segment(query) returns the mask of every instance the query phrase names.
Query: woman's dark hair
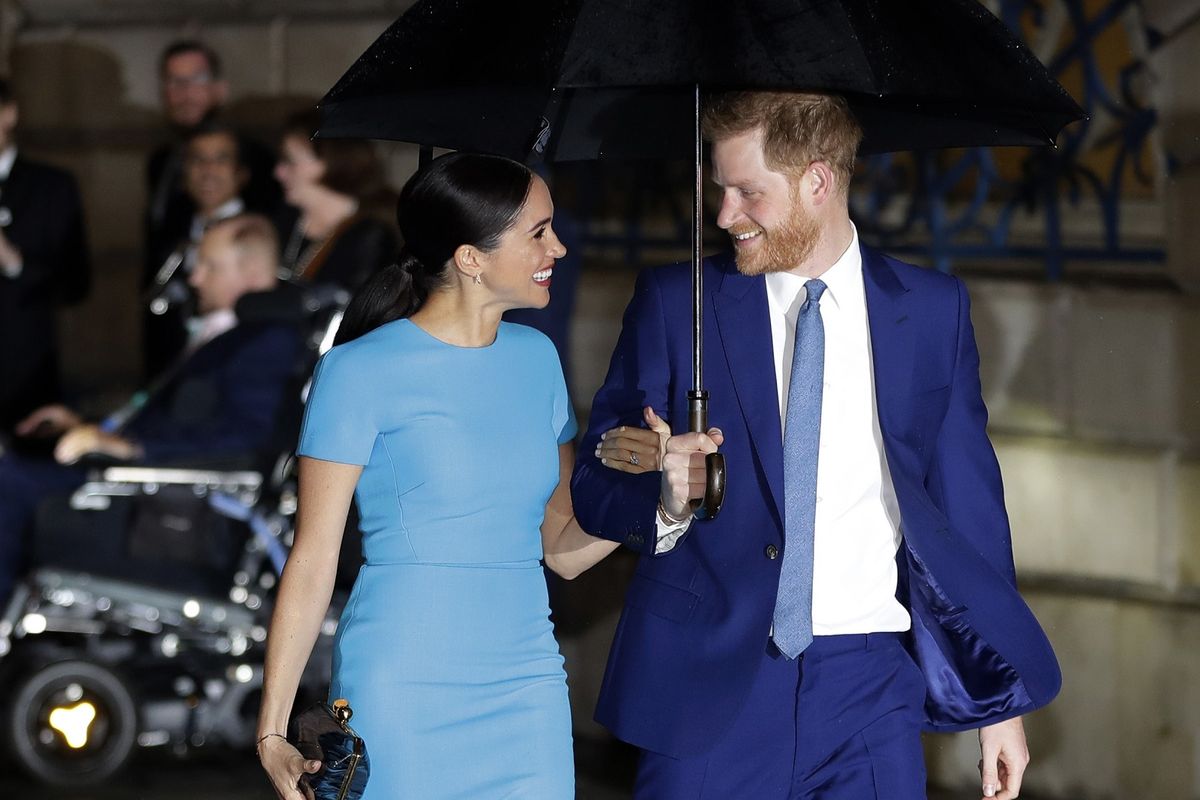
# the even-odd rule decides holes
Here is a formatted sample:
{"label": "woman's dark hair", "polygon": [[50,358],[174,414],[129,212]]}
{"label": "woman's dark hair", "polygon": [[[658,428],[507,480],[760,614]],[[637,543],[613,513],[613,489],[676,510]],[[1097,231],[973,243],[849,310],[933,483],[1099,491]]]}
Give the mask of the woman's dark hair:
{"label": "woman's dark hair", "polygon": [[466,244],[488,253],[496,248],[505,232],[513,225],[526,201],[534,174],[521,163],[497,156],[461,152],[439,156],[414,174],[400,192],[396,218],[405,243],[396,263],[376,273],[354,294],[341,324],[334,344],[350,341],[390,321],[410,316],[418,310],[432,291],[448,282],[447,266],[457,248]]}
{"label": "woman's dark hair", "polygon": [[374,216],[378,206],[386,206],[385,218],[390,217],[396,196],[386,184],[383,165],[373,144],[363,139],[315,138],[320,122],[320,113],[314,109],[293,114],[286,121],[283,134],[308,141],[315,155],[325,165],[320,184],[331,190],[357,199],[366,212]]}

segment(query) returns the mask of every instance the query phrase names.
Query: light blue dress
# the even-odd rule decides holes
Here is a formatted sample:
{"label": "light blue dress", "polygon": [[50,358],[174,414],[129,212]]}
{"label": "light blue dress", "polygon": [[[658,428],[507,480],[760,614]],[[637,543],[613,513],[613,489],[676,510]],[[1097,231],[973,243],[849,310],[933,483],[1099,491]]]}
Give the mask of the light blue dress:
{"label": "light blue dress", "polygon": [[407,319],[391,322],[324,355],[317,368],[297,452],[312,458],[366,466],[357,485],[365,561],[342,616],[335,645],[331,698],[346,697],[354,710],[352,725],[366,742],[372,769],[364,800],[463,798],[565,799],[574,797],[571,725],[564,670],[550,621],[539,527],[559,474],[558,444],[572,440],[577,430],[555,348],[540,332],[502,322],[494,343],[483,348],[462,348],[442,342]]}

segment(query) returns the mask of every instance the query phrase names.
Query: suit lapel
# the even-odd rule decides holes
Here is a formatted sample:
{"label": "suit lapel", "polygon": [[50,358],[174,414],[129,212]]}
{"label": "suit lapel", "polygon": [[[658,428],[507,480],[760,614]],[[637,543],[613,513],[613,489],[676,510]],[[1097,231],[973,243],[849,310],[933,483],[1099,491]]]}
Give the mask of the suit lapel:
{"label": "suit lapel", "polygon": [[915,335],[907,289],[881,254],[865,246],[862,250],[864,281],[871,341],[876,400],[881,430],[885,434],[901,429],[902,421],[899,417],[907,406],[905,400],[911,391],[914,361]]}
{"label": "suit lapel", "polygon": [[726,263],[727,269],[723,270],[721,284],[712,296],[720,343],[743,418],[749,432],[752,448],[763,469],[780,520],[782,520],[783,480],[782,434],[777,402],[778,390],[776,384],[771,330],[765,282],[761,276],[749,277],[740,274]]}
{"label": "suit lapel", "polygon": [[8,177],[0,185],[3,189],[0,193],[0,205],[6,206],[12,210],[21,206],[27,192],[28,184],[25,169],[20,156],[15,159]]}
{"label": "suit lapel", "polygon": [[[782,433],[778,410],[771,328],[764,278],[743,276],[726,263],[718,263],[722,281],[712,293],[717,332],[740,409],[750,435],[752,448],[762,467],[780,520],[782,520],[783,482]],[[908,290],[880,253],[863,246],[862,257],[877,405],[881,429],[886,434],[902,429],[901,415],[907,407],[906,399],[911,390],[915,351],[915,325],[909,314]]]}

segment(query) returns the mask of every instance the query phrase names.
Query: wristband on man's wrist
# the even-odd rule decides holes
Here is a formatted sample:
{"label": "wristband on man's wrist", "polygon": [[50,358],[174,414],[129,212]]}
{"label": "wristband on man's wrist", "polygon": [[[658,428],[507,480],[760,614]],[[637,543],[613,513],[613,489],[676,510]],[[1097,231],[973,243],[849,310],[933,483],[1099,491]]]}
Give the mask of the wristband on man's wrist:
{"label": "wristband on man's wrist", "polygon": [[677,525],[688,521],[692,517],[690,513],[680,518],[676,518],[667,511],[660,496],[658,504],[658,513],[661,521],[668,525]]}

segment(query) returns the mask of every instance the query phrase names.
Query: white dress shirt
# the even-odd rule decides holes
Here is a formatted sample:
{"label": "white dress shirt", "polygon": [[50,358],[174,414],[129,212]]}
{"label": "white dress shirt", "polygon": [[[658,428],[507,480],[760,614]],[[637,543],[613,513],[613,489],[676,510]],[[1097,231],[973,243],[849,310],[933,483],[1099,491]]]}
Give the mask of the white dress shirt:
{"label": "white dress shirt", "polygon": [[[0,152],[0,183],[7,181],[17,157],[17,149],[15,145],[11,145]],[[17,279],[23,271],[23,259],[18,257],[14,262],[0,265],[0,275],[10,279]],[[2,193],[0,193],[0,227],[7,227],[11,222],[12,216],[11,211],[3,201]]]}
{"label": "white dress shirt", "polygon": [[194,244],[199,242],[208,226],[216,222],[241,214],[246,208],[241,196],[235,197],[218,207],[209,215],[194,214],[189,230],[189,239]]}
{"label": "white dress shirt", "polygon": [[4,181],[8,179],[15,161],[17,154],[17,149],[15,145],[11,145],[0,152],[0,181]]}
{"label": "white dress shirt", "polygon": [[191,353],[205,344],[235,327],[238,322],[235,312],[230,309],[220,309],[200,316],[193,316],[187,320],[188,336],[185,352]]}
{"label": "white dress shirt", "polygon": [[207,228],[214,223],[240,214],[245,211],[245,204],[241,197],[235,197],[214,210],[211,215],[205,216],[198,213],[194,214],[189,229],[188,240],[185,247],[183,267],[186,273],[190,274],[194,269],[198,253],[198,246]]}
{"label": "white dress shirt", "polygon": [[[826,635],[908,630],[911,623],[907,610],[896,599],[897,578],[896,555],[901,539],[899,507],[884,453],[877,413],[868,316],[858,237],[855,229],[849,246],[829,270],[818,277],[828,286],[819,303],[825,331],[824,384],[818,462],[814,560],[813,634]],[[784,272],[765,275],[781,426],[785,423],[797,315],[806,298],[805,277]],[[690,523],[666,525],[659,519],[656,553],[671,549]]]}

